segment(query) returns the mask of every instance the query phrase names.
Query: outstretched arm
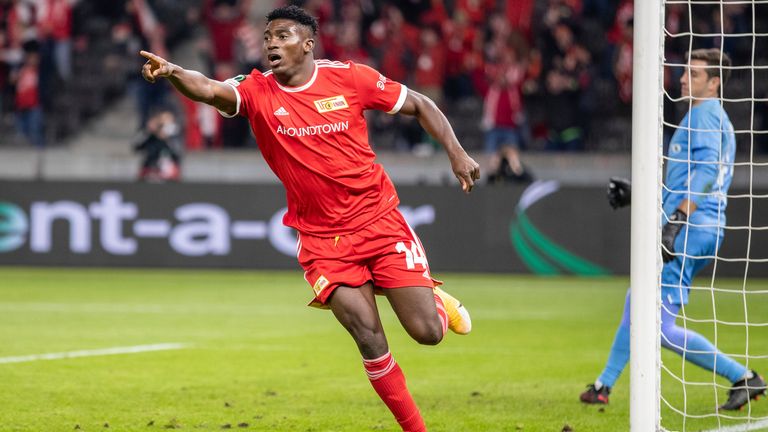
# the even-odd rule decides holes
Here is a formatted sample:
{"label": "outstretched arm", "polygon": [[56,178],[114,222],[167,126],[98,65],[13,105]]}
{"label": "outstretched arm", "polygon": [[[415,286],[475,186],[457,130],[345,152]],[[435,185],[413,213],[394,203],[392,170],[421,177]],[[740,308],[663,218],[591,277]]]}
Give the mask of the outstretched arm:
{"label": "outstretched arm", "polygon": [[237,95],[232,87],[222,82],[208,78],[199,72],[185,69],[168,61],[161,57],[146,51],[140,51],[141,56],[148,58],[142,69],[142,75],[148,82],[153,83],[159,78],[166,78],[183,95],[195,101],[206,103],[227,114],[234,115],[237,109]]}
{"label": "outstretched arm", "polygon": [[461,184],[462,190],[469,193],[480,176],[479,164],[472,159],[460,145],[448,120],[431,99],[419,93],[409,89],[404,103],[399,112],[403,114],[415,116],[423,128],[444,147],[450,160],[453,172]]}

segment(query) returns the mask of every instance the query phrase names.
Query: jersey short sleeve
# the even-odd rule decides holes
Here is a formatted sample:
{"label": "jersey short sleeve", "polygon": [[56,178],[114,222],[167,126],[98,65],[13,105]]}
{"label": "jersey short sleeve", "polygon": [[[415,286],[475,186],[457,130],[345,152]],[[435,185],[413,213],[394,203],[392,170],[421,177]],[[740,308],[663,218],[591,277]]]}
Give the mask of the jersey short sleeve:
{"label": "jersey short sleeve", "polygon": [[259,109],[255,99],[261,90],[265,83],[265,79],[262,73],[255,69],[248,75],[240,75],[226,80],[223,82],[233,88],[236,94],[236,110],[234,114],[229,114],[219,111],[223,117],[230,118],[240,115],[245,117],[249,117]]}
{"label": "jersey short sleeve", "polygon": [[392,114],[399,112],[407,96],[407,87],[400,83],[389,79],[374,69],[368,66],[360,64],[352,63],[353,71],[355,78],[356,89],[364,109],[374,109],[386,112]]}

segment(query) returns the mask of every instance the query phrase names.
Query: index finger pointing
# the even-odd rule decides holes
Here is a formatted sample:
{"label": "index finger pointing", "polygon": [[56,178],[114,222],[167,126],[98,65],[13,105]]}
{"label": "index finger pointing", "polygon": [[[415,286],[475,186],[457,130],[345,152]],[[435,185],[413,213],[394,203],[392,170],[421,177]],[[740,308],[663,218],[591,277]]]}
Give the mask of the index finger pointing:
{"label": "index finger pointing", "polygon": [[142,56],[150,60],[158,62],[162,60],[160,57],[152,53],[147,51],[142,50],[138,53]]}

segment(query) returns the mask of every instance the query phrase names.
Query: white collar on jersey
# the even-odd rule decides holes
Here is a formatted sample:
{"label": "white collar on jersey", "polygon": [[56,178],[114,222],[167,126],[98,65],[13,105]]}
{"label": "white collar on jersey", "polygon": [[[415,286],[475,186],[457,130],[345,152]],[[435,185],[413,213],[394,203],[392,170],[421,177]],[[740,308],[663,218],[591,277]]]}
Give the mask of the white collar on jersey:
{"label": "white collar on jersey", "polygon": [[[286,92],[300,92],[310,87],[315,81],[317,77],[318,71],[318,67],[316,63],[314,65],[314,70],[312,75],[308,82],[300,86],[296,87],[290,87],[281,85],[275,78],[276,85],[282,90]],[[272,73],[271,69],[269,72]]]}

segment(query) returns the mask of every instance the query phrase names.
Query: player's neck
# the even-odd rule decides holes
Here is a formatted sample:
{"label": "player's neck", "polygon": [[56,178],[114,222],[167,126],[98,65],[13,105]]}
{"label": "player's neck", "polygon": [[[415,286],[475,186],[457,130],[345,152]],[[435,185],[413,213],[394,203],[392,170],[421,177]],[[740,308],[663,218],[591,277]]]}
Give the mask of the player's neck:
{"label": "player's neck", "polygon": [[719,98],[719,93],[715,92],[707,91],[701,95],[692,100],[692,104],[690,104],[694,107],[698,106],[708,101],[714,100]]}
{"label": "player's neck", "polygon": [[311,79],[315,69],[314,59],[309,55],[305,60],[305,61],[290,70],[279,72],[273,71],[273,74],[278,83],[283,86],[290,87],[298,87],[304,85]]}
{"label": "player's neck", "polygon": [[693,107],[697,107],[706,102],[713,100],[717,98],[717,96],[703,96],[705,97],[693,99],[691,105]]}

